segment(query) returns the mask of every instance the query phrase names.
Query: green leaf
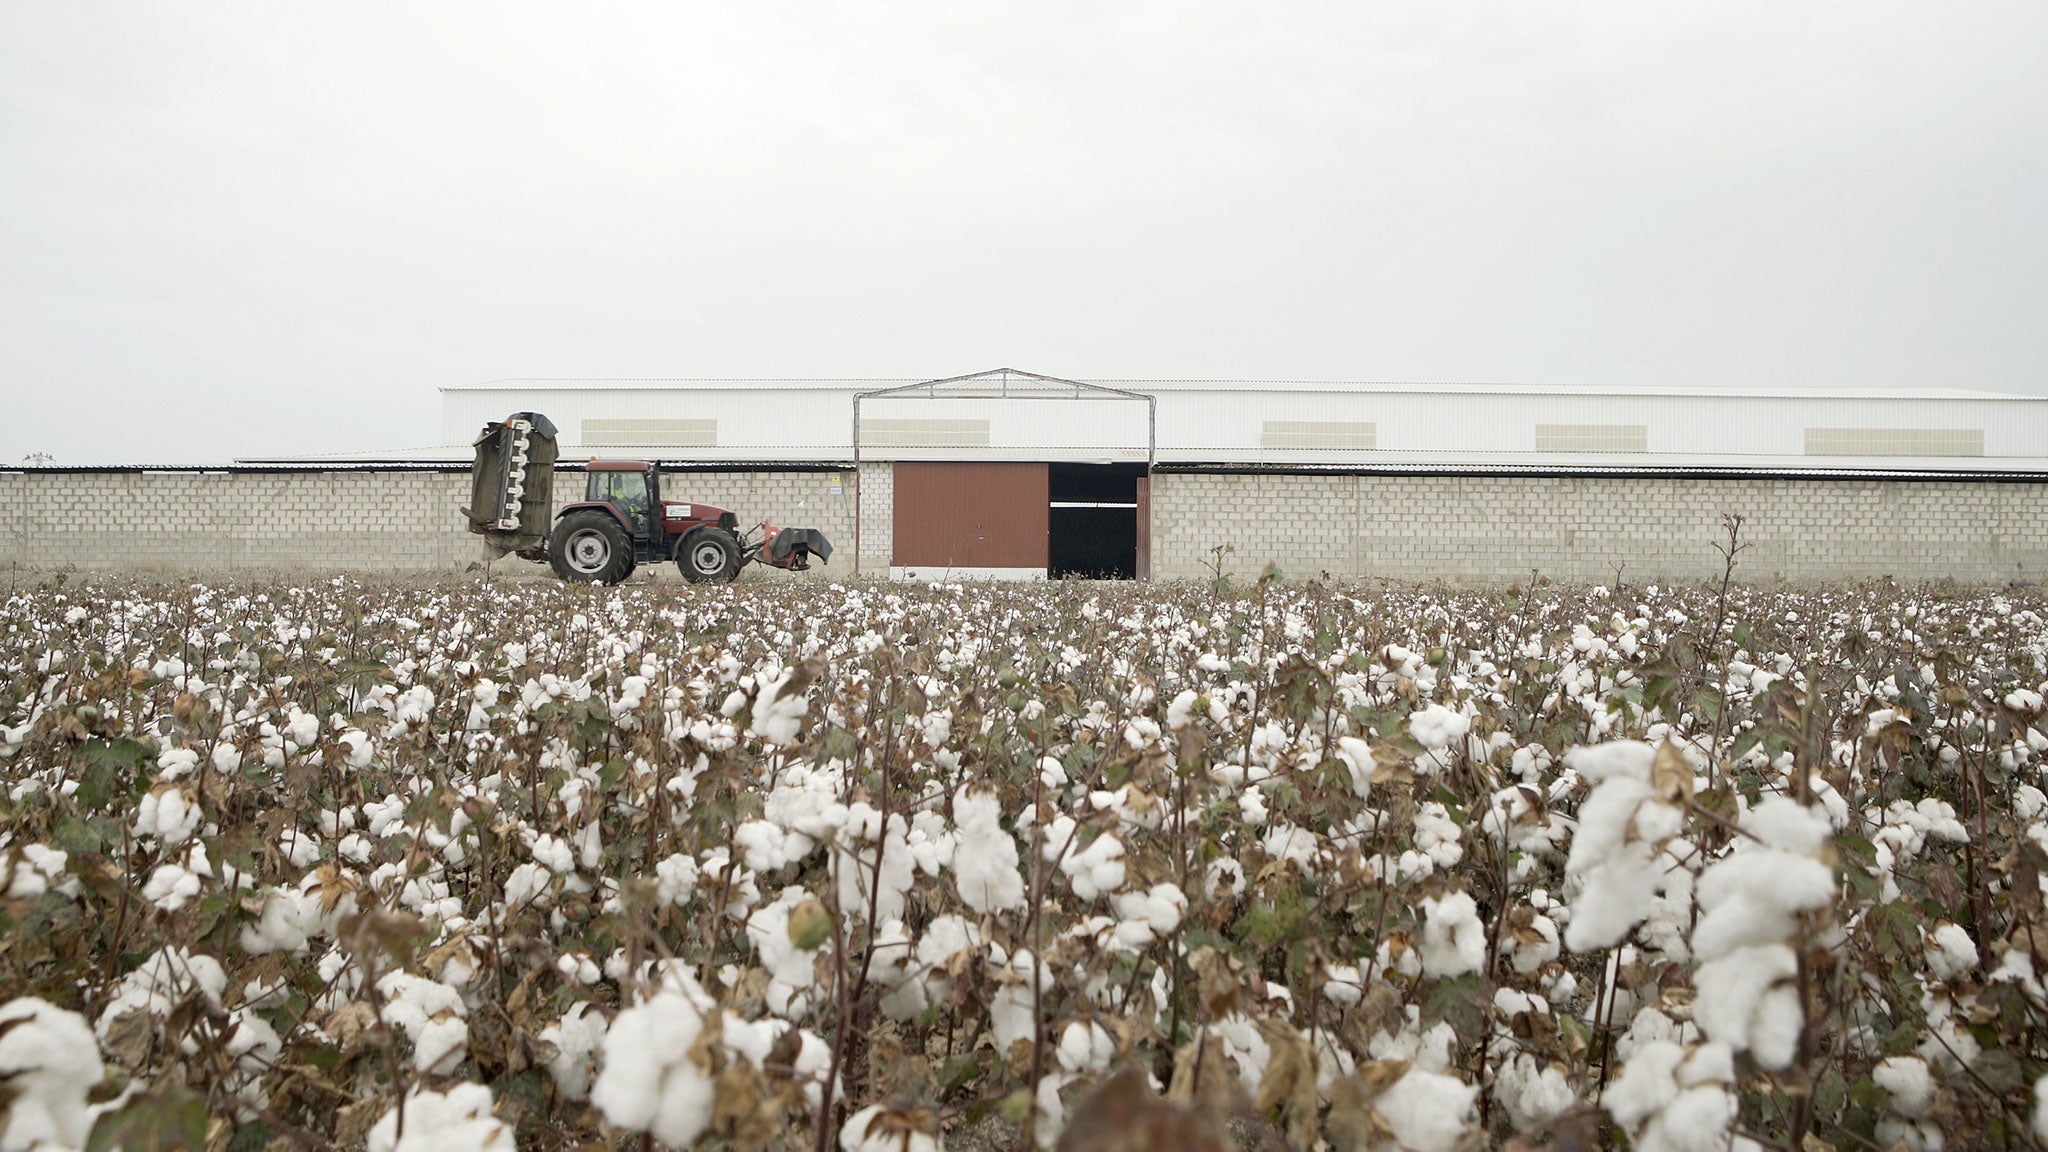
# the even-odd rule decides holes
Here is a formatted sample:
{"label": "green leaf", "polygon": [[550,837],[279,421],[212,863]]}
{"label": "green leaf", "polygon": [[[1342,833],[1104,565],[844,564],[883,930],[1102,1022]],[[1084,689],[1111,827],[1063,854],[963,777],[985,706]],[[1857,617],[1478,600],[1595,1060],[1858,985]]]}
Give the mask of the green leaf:
{"label": "green leaf", "polygon": [[1859,1107],[1872,1112],[1880,1112],[1888,1109],[1891,1095],[1872,1080],[1864,1079],[1849,1087],[1849,1099]]}
{"label": "green leaf", "polygon": [[81,750],[81,756],[86,765],[76,796],[80,804],[89,809],[97,809],[115,801],[124,801],[136,797],[148,785],[144,766],[155,758],[155,747],[126,737],[110,741],[97,738],[86,741]]}
{"label": "green leaf", "polygon": [[2020,1091],[2026,1084],[2025,1072],[2019,1059],[2009,1049],[2002,1047],[1991,1047],[1984,1051],[1970,1066],[1987,1086],[2001,1095],[2009,1095]]}
{"label": "green leaf", "polygon": [[1815,1088],[1814,1104],[1820,1116],[1831,1118],[1837,1115],[1848,1097],[1849,1087],[1839,1069],[1831,1066],[1824,1071]]}
{"label": "green leaf", "polygon": [[938,1079],[943,1090],[950,1093],[961,1088],[973,1080],[981,1070],[978,1060],[966,1055],[956,1055],[947,1059],[942,1066]]}
{"label": "green leaf", "polygon": [[133,1098],[118,1111],[102,1116],[94,1126],[86,1144],[87,1152],[170,1152],[205,1148],[208,1115],[204,1099],[191,1090],[180,1085],[173,1085],[162,1093],[144,1093]]}

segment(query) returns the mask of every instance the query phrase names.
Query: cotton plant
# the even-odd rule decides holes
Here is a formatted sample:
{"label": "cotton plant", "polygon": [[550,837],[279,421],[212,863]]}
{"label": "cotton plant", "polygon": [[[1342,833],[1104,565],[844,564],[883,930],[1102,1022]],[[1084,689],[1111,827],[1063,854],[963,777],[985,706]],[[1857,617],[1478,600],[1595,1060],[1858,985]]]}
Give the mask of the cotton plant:
{"label": "cotton plant", "polygon": [[[908,1101],[1014,1097],[1042,1143],[1121,1060],[1150,1060],[1173,1022],[1209,1036],[1234,1089],[1331,1120],[1355,1088],[1387,1148],[1506,1138],[1601,1104],[1600,1079],[1701,1111],[1756,1101],[1792,1019],[1784,992],[1803,957],[1833,951],[1846,1003],[1800,1028],[1844,1026],[1845,1075],[1872,1081],[1815,1126],[1853,1122],[1909,1147],[1992,1105],[1975,1079],[2011,1052],[2018,1020],[2048,1003],[2023,924],[2024,842],[2048,846],[2038,694],[2048,677],[2048,608],[2031,592],[1929,596],[1873,588],[1773,592],[1630,586],[1492,591],[1267,583],[1252,597],[1173,588],[790,585],[697,589],[689,596],[480,582],[384,589],[346,580],[139,591],[111,583],[73,623],[74,589],[29,591],[0,602],[0,803],[8,806],[0,880],[11,914],[66,917],[89,956],[28,932],[36,972],[90,972],[86,985],[35,984],[34,992],[109,1020],[104,1056],[128,1075],[218,1076],[217,1111],[248,1124],[270,1110],[331,1139],[280,1071],[312,1062],[340,1078],[383,1075],[382,1030],[423,1092],[447,1092],[465,1067],[498,1068],[506,1016],[552,1091],[519,1120],[595,1141],[613,1020],[663,999],[688,1004],[701,1042],[650,1061],[686,1101],[696,1078],[712,1083],[706,1134],[733,1137],[746,1082],[776,1108],[815,1109],[840,1058],[828,1138],[918,1147],[942,1137]],[[1799,782],[1776,708],[1813,687],[1831,711],[1812,777]],[[1185,950],[1201,939],[1225,942],[1246,975],[1233,1005],[1210,1010]],[[870,1061],[914,1028],[972,1061]],[[1852,890],[1802,895],[1810,866],[1745,860],[1774,853],[1848,871]],[[1778,835],[1771,794],[1811,796],[1808,834]],[[1600,1110],[1638,1143],[1682,1135],[1667,1119]],[[365,972],[351,928],[391,925],[390,961]],[[1919,1044],[1885,1048],[1885,1018],[1925,1019]],[[396,1111],[396,1087],[365,1096],[354,1125]],[[1717,685],[1724,719],[1666,685]],[[881,1045],[840,1044],[848,1019],[874,1027]],[[161,1004],[127,980],[144,969],[163,987]],[[1444,980],[1457,999],[1423,1010]],[[1768,889],[1743,869],[1791,878]]]}

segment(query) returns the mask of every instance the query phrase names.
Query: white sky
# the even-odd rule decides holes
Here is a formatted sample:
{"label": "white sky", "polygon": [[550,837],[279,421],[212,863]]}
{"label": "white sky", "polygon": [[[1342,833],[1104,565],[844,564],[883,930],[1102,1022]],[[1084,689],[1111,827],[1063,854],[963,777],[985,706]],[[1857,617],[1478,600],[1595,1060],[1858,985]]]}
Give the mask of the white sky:
{"label": "white sky", "polygon": [[1564,384],[1989,388],[2048,393],[2048,7],[2037,0],[1656,3],[940,2],[670,4],[124,3],[12,0],[0,15],[0,466],[46,451],[63,463],[224,461],[232,456],[417,447],[438,441],[438,386],[508,376],[944,376],[1004,365],[1061,376],[1476,380]]}

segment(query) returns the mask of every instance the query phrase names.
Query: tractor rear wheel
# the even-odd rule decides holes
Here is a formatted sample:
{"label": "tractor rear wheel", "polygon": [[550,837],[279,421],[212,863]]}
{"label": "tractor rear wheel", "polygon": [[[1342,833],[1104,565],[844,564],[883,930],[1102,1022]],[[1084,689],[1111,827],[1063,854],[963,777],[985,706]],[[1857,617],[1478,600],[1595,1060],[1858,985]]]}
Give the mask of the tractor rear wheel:
{"label": "tractor rear wheel", "polygon": [[740,544],[734,534],[724,528],[706,527],[691,533],[678,543],[675,560],[683,577],[691,583],[730,582],[736,578],[742,563]]}
{"label": "tractor rear wheel", "polygon": [[552,569],[564,581],[615,584],[624,580],[634,570],[635,562],[631,538],[615,518],[602,511],[588,510],[572,513],[558,521],[549,537],[547,550]]}

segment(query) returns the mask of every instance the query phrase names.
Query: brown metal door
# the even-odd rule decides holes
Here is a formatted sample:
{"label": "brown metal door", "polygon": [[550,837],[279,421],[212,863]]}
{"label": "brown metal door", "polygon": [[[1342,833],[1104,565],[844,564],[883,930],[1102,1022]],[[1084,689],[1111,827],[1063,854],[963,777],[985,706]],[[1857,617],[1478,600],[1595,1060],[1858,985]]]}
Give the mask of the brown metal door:
{"label": "brown metal door", "polygon": [[1048,470],[1044,463],[899,462],[894,465],[893,565],[903,567],[1045,569],[1048,564],[1049,501]]}

